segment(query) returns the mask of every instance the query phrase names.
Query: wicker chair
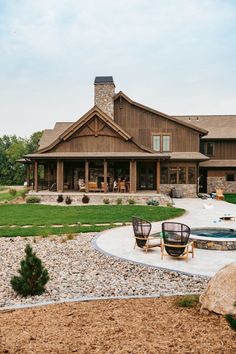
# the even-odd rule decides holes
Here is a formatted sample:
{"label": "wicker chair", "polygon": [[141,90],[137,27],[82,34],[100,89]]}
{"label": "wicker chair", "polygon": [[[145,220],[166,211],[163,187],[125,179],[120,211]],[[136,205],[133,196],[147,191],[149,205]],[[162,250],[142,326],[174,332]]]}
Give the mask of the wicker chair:
{"label": "wicker chair", "polygon": [[152,242],[152,240],[157,240],[157,238],[155,237],[150,236],[151,229],[152,227],[151,223],[145,220],[141,219],[137,217],[133,217],[132,220],[132,224],[135,238],[135,242],[134,247],[134,249],[136,245],[141,248],[145,250],[147,252],[148,249],[155,247],[160,247],[160,242]]}
{"label": "wicker chair", "polygon": [[216,200],[224,200],[224,198],[223,189],[216,189]]}
{"label": "wicker chair", "polygon": [[[189,253],[192,253],[192,257],[194,257],[194,243],[189,241],[190,229],[187,225],[175,222],[162,222],[162,231],[161,254],[161,258],[162,260],[164,255],[169,255],[175,257],[188,258]],[[165,250],[167,254],[164,253]]]}

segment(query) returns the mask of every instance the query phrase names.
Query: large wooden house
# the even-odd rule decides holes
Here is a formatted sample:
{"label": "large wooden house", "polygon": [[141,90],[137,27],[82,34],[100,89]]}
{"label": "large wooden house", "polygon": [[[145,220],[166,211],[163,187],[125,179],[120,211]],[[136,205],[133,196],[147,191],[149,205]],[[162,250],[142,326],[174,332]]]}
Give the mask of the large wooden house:
{"label": "large wooden house", "polygon": [[[41,139],[38,151],[24,157],[29,166],[33,164],[33,185],[36,192],[40,189],[51,189],[61,193],[66,190],[75,191],[95,191],[112,192],[123,191],[133,193],[147,191],[169,194],[173,187],[181,191],[182,196],[196,196],[199,190],[199,179],[201,192],[213,192],[217,186],[236,193],[236,116],[228,116],[219,118],[215,116],[209,116],[173,117],[155,110],[133,101],[122,92],[115,93],[115,86],[112,77],[96,77],[94,82],[95,92],[95,105],[84,115],[75,122],[56,123],[54,128],[45,130]],[[39,166],[42,175],[39,180]],[[28,183],[30,173],[28,168]]]}

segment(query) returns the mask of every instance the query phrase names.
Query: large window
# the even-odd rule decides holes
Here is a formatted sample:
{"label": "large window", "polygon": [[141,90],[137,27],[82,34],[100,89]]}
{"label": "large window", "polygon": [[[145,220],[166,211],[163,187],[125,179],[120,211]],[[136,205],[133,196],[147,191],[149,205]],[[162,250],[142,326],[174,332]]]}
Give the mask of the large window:
{"label": "large window", "polygon": [[186,167],[182,166],[174,167],[166,167],[162,166],[161,169],[160,183],[163,184],[187,184],[185,183],[191,184],[195,184],[196,182],[196,171],[195,167]]}
{"label": "large window", "polygon": [[161,135],[155,134],[153,135],[152,136],[152,144],[153,150],[160,152],[169,152],[171,149],[171,139],[170,135],[165,135],[159,134]]}
{"label": "large window", "polygon": [[231,172],[233,173],[227,173],[226,176],[226,181],[232,181],[230,182],[235,181],[236,181],[236,171],[235,173]]}

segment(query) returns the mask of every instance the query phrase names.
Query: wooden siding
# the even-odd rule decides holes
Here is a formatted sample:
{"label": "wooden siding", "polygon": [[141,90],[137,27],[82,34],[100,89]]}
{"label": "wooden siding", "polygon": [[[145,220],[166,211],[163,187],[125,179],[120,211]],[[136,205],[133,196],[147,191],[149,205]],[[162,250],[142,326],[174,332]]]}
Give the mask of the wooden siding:
{"label": "wooden siding", "polygon": [[108,152],[130,152],[143,151],[138,147],[131,141],[127,141],[116,132],[103,122],[96,117],[95,118],[83,126],[70,137],[67,141],[62,141],[52,149],[51,148],[50,152]]}
{"label": "wooden siding", "polygon": [[212,159],[222,160],[229,159],[227,160],[236,159],[236,140],[234,141],[229,141],[224,140],[220,141],[210,141],[214,143],[214,155],[209,157]]}
{"label": "wooden siding", "polygon": [[119,98],[115,101],[114,108],[115,112],[114,117],[115,122],[118,124],[130,134],[141,144],[150,148],[152,148],[152,143],[151,138],[152,134],[165,133],[170,134],[172,137],[171,147],[173,152],[180,152],[187,151],[185,152],[199,151],[199,133],[190,128],[183,126],[168,119],[133,105],[128,102],[123,98]]}

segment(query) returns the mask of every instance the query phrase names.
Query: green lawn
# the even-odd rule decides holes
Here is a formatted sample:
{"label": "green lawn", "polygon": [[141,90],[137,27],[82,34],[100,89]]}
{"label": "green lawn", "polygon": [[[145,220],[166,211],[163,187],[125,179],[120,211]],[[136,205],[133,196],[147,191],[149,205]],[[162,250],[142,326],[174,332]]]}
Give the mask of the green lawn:
{"label": "green lawn", "polygon": [[[132,216],[137,216],[152,221],[160,221],[180,216],[184,213],[183,209],[153,206],[127,205],[110,205],[88,206],[72,206],[68,207],[62,206],[32,205],[27,204],[15,205],[6,205],[0,205],[0,232],[0,236],[30,236],[54,234],[93,231],[100,231],[109,227],[113,227],[116,222],[125,223],[131,221]],[[28,225],[33,225],[29,228],[9,227],[13,225],[19,226]],[[83,225],[70,226],[69,225],[79,223]],[[110,225],[94,225],[105,223]],[[63,226],[52,227],[52,225],[61,225]],[[82,226],[87,223],[91,226]],[[47,226],[45,227],[38,227],[40,226]]]}
{"label": "green lawn", "polygon": [[236,194],[224,194],[225,201],[229,202],[230,203],[236,204]]}

